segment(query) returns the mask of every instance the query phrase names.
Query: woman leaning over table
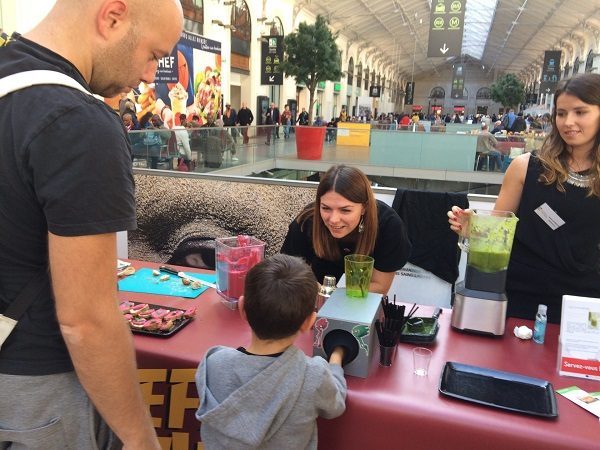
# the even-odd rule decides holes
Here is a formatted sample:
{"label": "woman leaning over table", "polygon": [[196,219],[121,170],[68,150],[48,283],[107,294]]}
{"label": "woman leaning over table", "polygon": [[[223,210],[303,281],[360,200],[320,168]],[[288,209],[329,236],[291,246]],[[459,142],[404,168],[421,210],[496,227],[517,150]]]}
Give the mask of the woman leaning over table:
{"label": "woman leaning over table", "polygon": [[343,165],[338,165],[330,168],[322,177],[317,190],[316,201],[309,204],[289,226],[288,232],[282,247],[281,253],[302,257],[311,267],[318,281],[322,282],[324,275],[333,275],[338,280],[344,272],[344,256],[350,254],[360,254],[369,255],[374,258],[374,268],[369,291],[384,294],[388,292],[395,274],[407,262],[411,247],[403,221],[393,209],[384,203],[375,199],[368,178],[358,169]]}
{"label": "woman leaning over table", "polygon": [[[538,304],[548,305],[548,321],[560,324],[562,299],[565,294],[600,298],[600,74],[582,74],[560,82],[555,94],[552,116],[553,127],[538,153],[529,153],[517,157],[508,167],[494,210],[514,211],[519,218],[507,275],[508,316],[530,319],[534,319]],[[454,206],[448,213],[451,228],[458,233],[465,225],[468,212]]]}

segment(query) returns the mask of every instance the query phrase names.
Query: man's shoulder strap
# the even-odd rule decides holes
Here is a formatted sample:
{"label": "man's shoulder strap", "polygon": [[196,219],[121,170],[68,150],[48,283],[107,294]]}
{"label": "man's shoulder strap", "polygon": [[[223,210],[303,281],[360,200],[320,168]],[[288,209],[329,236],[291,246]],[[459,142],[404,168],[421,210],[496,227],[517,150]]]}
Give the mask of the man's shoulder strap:
{"label": "man's shoulder strap", "polygon": [[79,83],[72,78],[63,73],[51,70],[31,70],[10,75],[0,79],[0,99],[12,92],[28,88],[33,86],[44,85],[61,85],[75,89],[102,100],[102,97],[94,95],[86,89]]}

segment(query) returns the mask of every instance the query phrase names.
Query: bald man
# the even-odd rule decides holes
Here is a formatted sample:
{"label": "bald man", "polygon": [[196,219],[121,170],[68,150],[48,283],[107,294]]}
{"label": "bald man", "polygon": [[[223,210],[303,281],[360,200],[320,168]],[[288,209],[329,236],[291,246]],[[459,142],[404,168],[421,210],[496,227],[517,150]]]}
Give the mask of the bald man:
{"label": "bald man", "polygon": [[[62,86],[46,85],[19,90],[0,99],[0,313],[4,313],[26,286],[35,285],[38,295],[0,349],[0,448],[27,449],[160,449],[148,410],[140,392],[131,335],[118,308],[115,271],[117,231],[135,229],[136,218],[130,148],[123,124],[105,103],[79,90]],[[0,78],[22,71],[42,69],[64,73],[88,91],[106,97],[128,91],[142,82],[153,82],[159,59],[170,54],[180,36],[184,20],[179,0],[57,0],[53,9],[37,27],[25,36],[14,35],[0,50]],[[36,120],[23,127],[24,120],[33,114]]]}

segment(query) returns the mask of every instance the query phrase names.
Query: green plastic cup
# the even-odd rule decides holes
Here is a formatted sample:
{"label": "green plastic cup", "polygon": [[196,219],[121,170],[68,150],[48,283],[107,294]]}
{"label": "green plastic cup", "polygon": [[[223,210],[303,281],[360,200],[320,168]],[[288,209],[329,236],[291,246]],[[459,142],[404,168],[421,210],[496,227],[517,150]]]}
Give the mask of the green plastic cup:
{"label": "green plastic cup", "polygon": [[345,256],[346,295],[350,297],[365,298],[368,294],[374,263],[374,258],[366,255],[353,254]]}

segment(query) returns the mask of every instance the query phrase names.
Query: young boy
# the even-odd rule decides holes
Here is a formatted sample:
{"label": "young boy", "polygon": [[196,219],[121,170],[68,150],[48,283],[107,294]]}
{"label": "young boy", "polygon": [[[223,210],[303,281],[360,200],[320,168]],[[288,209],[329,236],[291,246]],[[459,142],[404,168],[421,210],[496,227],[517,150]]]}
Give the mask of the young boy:
{"label": "young boy", "polygon": [[316,417],[335,418],[345,411],[346,383],[341,365],[343,350],[337,347],[331,355],[329,364],[320,357],[309,358],[293,344],[297,334],[311,330],[316,317],[314,310],[318,286],[311,269],[300,258],[279,254],[262,261],[248,272],[245,283],[245,294],[239,301],[240,313],[253,330],[250,347],[234,349],[220,346],[211,348],[199,366],[195,377],[201,405],[195,415],[201,422],[201,437],[206,449],[317,449]]}

